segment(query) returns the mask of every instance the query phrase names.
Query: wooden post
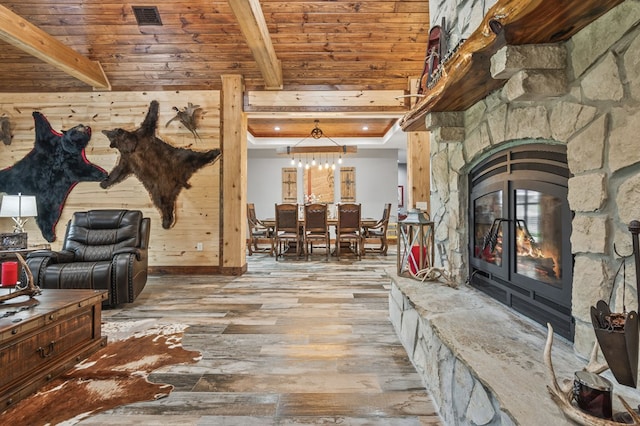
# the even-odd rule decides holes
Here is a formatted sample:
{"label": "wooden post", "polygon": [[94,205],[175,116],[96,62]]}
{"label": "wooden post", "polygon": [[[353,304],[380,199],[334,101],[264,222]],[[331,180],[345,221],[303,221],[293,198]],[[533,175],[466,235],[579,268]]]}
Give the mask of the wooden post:
{"label": "wooden post", "polygon": [[244,85],[242,75],[222,75],[222,79],[220,128],[221,134],[221,145],[222,155],[221,159],[220,230],[220,270],[223,275],[240,275],[247,271],[246,257],[246,210],[247,188],[247,117],[243,110],[243,95]]}
{"label": "wooden post", "polygon": [[420,131],[422,132],[408,132],[407,145],[407,183],[408,189],[407,200],[407,209],[412,209],[416,207],[416,202],[428,202],[428,213],[431,214],[430,208],[430,132]]}

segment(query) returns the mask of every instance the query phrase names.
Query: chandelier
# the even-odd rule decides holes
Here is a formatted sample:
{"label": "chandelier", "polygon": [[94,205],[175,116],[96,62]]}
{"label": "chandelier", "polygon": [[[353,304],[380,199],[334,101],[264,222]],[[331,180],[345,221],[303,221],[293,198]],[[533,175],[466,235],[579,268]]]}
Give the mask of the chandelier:
{"label": "chandelier", "polygon": [[[294,145],[282,148],[278,148],[277,152],[282,155],[291,156],[291,165],[296,165],[300,168],[304,167],[308,169],[316,166],[320,169],[335,169],[336,159],[338,164],[342,164],[342,157],[347,154],[357,152],[357,147],[353,146],[339,145],[336,141],[325,135],[319,126],[319,120],[314,120],[315,125],[308,136],[304,138]],[[302,143],[310,138],[318,140],[324,137],[334,144],[325,145],[303,146]]]}

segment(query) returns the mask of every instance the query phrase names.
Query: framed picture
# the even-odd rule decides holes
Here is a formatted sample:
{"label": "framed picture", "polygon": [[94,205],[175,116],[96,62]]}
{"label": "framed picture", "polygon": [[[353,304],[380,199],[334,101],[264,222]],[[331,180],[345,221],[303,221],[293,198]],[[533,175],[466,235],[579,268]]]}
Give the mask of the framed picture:
{"label": "framed picture", "polygon": [[404,187],[401,185],[399,185],[398,188],[398,207],[404,207]]}
{"label": "framed picture", "polygon": [[4,233],[0,234],[0,250],[18,250],[27,248],[27,235],[26,231],[21,233]]}
{"label": "framed picture", "polygon": [[312,167],[306,170],[303,170],[303,182],[305,202],[322,203],[334,203],[334,170],[329,168],[324,170],[319,170],[314,167]]}

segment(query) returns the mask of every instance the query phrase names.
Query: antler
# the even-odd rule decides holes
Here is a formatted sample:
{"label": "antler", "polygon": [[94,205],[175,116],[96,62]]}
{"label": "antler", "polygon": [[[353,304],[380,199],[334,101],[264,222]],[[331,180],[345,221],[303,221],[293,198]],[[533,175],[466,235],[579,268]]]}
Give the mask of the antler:
{"label": "antler", "polygon": [[24,270],[27,278],[27,283],[26,287],[18,289],[12,293],[5,295],[0,296],[0,303],[23,295],[26,295],[30,297],[33,297],[41,293],[41,289],[34,284],[34,278],[23,257],[19,253],[15,253],[16,258]]}
{"label": "antler", "polygon": [[411,274],[414,278],[419,279],[423,282],[426,281],[437,281],[441,278],[448,287],[457,288],[457,283],[452,277],[451,273],[443,268],[432,267],[428,267],[417,271],[415,274],[410,270]]}
{"label": "antler", "polygon": [[[544,352],[544,360],[551,385],[547,386],[552,398],[561,409],[565,416],[581,425],[590,426],[619,426],[621,423],[589,415],[580,409],[572,403],[573,392],[571,381],[565,381],[564,386],[559,385],[553,366],[551,356],[551,351],[553,340],[553,329],[551,325],[547,323],[548,331]],[[608,366],[597,361],[598,344],[596,342],[592,351],[590,360],[585,369],[585,370],[596,374],[606,370]],[[632,425],[640,425],[640,417],[635,411],[623,398],[619,396],[620,401],[630,415],[633,421]]]}

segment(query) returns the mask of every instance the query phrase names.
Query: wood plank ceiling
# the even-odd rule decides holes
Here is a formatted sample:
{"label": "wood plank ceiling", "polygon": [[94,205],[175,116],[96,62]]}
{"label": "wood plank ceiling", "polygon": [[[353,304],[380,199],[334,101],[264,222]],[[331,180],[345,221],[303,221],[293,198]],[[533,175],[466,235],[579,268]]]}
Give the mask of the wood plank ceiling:
{"label": "wood plank ceiling", "polygon": [[[18,33],[18,42],[6,35],[15,27],[24,33],[28,24],[90,61],[100,65],[112,91],[199,90],[221,90],[221,74],[243,74],[247,93],[245,108],[249,114],[249,128],[254,137],[307,137],[318,117],[325,134],[334,137],[381,137],[410,108],[408,100],[395,97],[410,90],[410,78],[418,78],[422,72],[429,27],[428,1],[401,0],[397,1],[363,0],[356,1],[240,0],[145,1],[139,6],[157,6],[162,25],[139,25],[131,7],[139,3],[81,0],[25,0],[0,2],[8,12],[18,16],[0,19],[0,92],[68,92],[94,90],[89,84],[63,68],[55,44],[48,51],[42,46],[43,54],[55,57],[47,62],[24,46],[31,41],[37,46],[40,39],[32,32],[28,41]],[[280,120],[281,133],[274,133],[273,124]],[[282,87],[273,87],[279,73]],[[305,103],[299,101],[310,96],[314,99]],[[370,130],[362,130],[364,120]]]}

